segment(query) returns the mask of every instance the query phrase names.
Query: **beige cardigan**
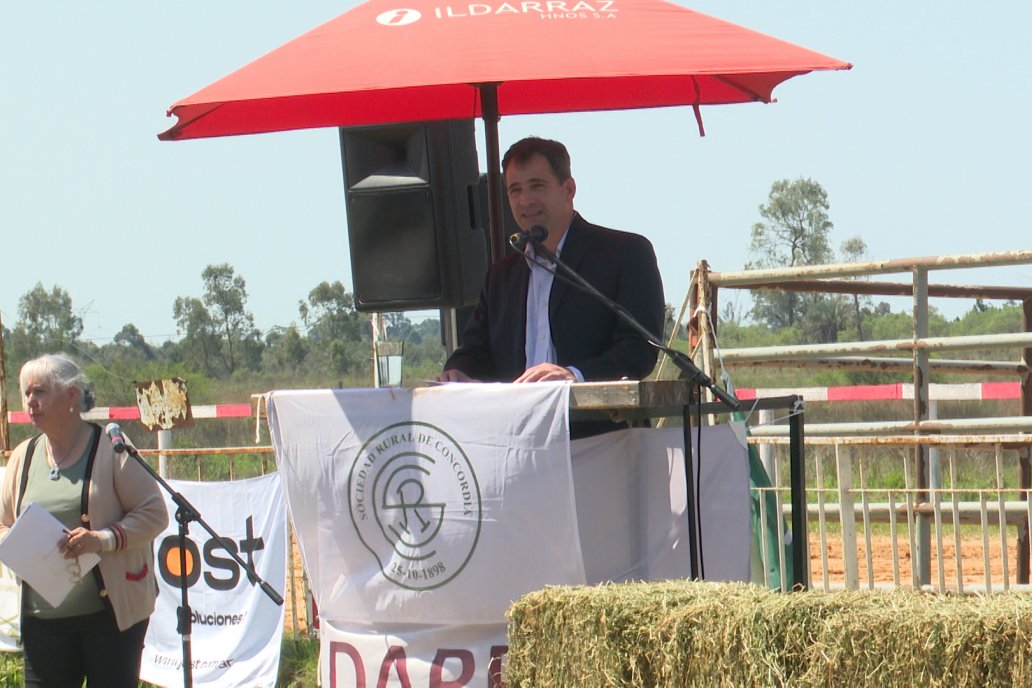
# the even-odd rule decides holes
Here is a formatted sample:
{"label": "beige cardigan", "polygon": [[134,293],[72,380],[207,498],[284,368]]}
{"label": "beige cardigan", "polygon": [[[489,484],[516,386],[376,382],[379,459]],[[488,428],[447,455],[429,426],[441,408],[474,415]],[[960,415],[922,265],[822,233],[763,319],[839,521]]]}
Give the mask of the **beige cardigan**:
{"label": "beige cardigan", "polygon": [[[88,492],[87,513],[82,516],[84,526],[96,531],[111,526],[120,532],[117,539],[120,549],[101,553],[99,568],[102,580],[100,595],[110,603],[120,630],[124,630],[150,616],[153,611],[157,592],[152,541],[166,528],[168,517],[165,503],[155,479],[127,453],[116,454],[98,426],[91,423],[98,441],[94,463],[84,487]],[[0,540],[4,537],[15,520],[26,450],[29,439],[17,446],[9,459],[0,495]]]}

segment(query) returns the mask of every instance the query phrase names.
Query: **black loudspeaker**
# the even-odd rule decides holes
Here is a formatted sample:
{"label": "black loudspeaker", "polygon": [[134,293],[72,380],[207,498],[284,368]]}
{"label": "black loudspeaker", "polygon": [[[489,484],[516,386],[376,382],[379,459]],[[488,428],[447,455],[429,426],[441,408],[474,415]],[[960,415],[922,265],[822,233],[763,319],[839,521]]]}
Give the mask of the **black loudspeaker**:
{"label": "black loudspeaker", "polygon": [[477,301],[488,263],[487,235],[482,226],[478,189],[479,176],[473,120],[453,120],[339,129],[347,204],[348,229],[356,310],[367,312],[397,311],[430,308],[459,308]]}

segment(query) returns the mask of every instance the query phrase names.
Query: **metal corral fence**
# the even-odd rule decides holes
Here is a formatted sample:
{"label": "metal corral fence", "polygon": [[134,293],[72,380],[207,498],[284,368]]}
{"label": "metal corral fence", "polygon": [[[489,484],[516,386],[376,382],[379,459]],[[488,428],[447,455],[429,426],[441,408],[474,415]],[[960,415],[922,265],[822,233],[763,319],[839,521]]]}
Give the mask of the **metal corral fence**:
{"label": "metal corral fence", "polygon": [[[990,593],[1029,588],[1017,582],[1019,546],[1019,537],[1032,513],[1027,491],[1016,488],[1014,476],[1020,452],[1032,446],[1032,434],[847,437],[808,437],[806,463],[811,588],[824,590],[899,587],[965,592],[980,591]],[[753,436],[749,441],[763,450],[773,486],[758,492],[772,492],[787,524],[791,510],[787,478],[787,438]],[[913,456],[918,445],[929,451],[933,483],[927,489],[916,486]],[[766,564],[778,555],[764,538],[761,554]],[[767,499],[759,499],[760,523],[767,523]],[[787,530],[778,534],[781,546],[792,536]]]}
{"label": "metal corral fence", "polygon": [[[858,423],[805,423],[808,520],[810,528],[812,587],[908,586],[950,589],[1010,590],[1029,583],[1030,542],[1028,530],[1032,474],[1032,289],[1026,287],[932,284],[929,276],[943,271],[1032,264],[1032,249],[997,253],[924,257],[738,272],[712,272],[705,260],[699,263],[680,315],[690,314],[687,324],[694,359],[713,379],[726,369],[769,368],[816,368],[901,374],[910,378],[909,417]],[[911,296],[913,304],[913,335],[907,339],[720,349],[718,294],[723,289],[776,290],[829,294]],[[944,374],[1017,379],[1019,416],[937,419],[931,378]],[[929,337],[930,297],[1017,301],[1021,304],[1022,331],[959,337]],[[786,503],[781,451],[765,451],[779,510]],[[1016,360],[992,361],[944,358],[955,351],[1017,350]],[[753,442],[761,447],[785,443],[785,428],[761,424],[753,429]],[[907,282],[874,282],[872,275],[905,274]]]}

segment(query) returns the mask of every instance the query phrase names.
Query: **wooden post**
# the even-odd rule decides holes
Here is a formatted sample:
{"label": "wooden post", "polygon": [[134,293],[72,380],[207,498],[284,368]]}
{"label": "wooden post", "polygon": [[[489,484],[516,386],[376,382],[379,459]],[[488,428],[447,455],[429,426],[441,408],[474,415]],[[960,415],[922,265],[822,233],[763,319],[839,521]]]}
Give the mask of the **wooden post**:
{"label": "wooden post", "polygon": [[689,292],[689,310],[686,325],[686,334],[688,341],[688,355],[692,356],[701,339],[705,334],[701,328],[702,324],[697,316],[700,300],[704,301],[703,291],[708,288],[708,276],[709,270],[708,263],[703,260],[698,262],[690,283]]}
{"label": "wooden post", "polygon": [[8,419],[7,388],[6,386],[5,365],[3,330],[2,317],[0,317],[0,452],[5,452],[10,451],[10,441]]}

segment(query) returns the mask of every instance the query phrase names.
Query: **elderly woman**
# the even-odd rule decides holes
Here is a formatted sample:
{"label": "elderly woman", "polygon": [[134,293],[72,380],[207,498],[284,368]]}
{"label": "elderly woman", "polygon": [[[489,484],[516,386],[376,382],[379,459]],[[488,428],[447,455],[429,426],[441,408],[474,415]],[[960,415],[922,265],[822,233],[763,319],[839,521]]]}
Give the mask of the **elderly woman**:
{"label": "elderly woman", "polygon": [[17,446],[9,460],[0,496],[0,538],[4,537],[16,518],[30,503],[38,503],[64,524],[67,534],[56,544],[67,559],[74,560],[84,552],[100,553],[100,564],[82,577],[64,601],[54,608],[28,585],[23,583],[21,631],[25,655],[25,686],[80,687],[85,677],[89,686],[137,688],[144,637],[157,594],[152,543],[169,521],[165,503],[153,478],[128,454],[117,455],[96,424],[84,421],[80,414],[93,406],[93,396],[79,367],[67,354],[52,354],[30,360],[21,369],[20,384],[24,407],[39,434]]}

